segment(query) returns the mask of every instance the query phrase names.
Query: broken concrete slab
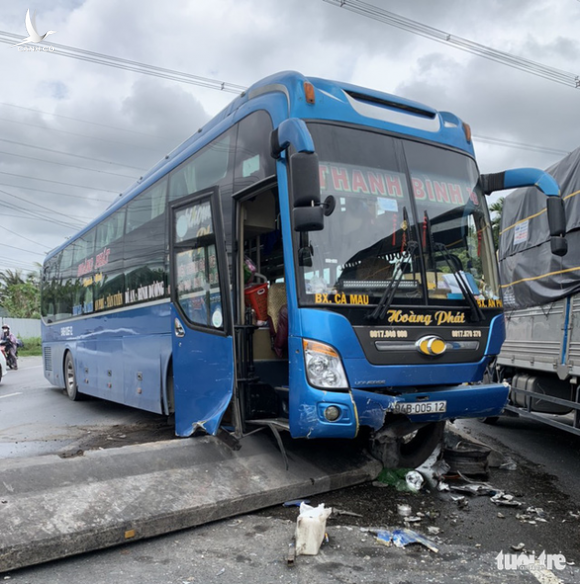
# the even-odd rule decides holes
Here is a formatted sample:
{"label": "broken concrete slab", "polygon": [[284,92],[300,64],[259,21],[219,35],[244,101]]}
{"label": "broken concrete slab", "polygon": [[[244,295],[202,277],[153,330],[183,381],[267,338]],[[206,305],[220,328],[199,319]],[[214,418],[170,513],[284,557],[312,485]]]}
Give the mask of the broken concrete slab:
{"label": "broken concrete slab", "polygon": [[85,452],[83,456],[64,459],[54,455],[0,461],[0,516],[2,523],[0,534],[0,572],[11,570],[81,553],[167,533],[282,503],[293,498],[309,496],[372,480],[381,471],[381,464],[352,443],[324,442],[287,441],[288,471],[280,452],[267,435],[258,434],[243,439],[241,451],[233,451],[214,437],[204,437]]}

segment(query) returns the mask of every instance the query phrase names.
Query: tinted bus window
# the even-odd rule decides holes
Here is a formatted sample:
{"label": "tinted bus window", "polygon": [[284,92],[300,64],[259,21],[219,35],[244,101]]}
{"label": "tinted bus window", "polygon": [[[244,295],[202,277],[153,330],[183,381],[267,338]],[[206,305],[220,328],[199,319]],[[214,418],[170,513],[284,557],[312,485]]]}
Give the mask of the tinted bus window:
{"label": "tinted bus window", "polygon": [[96,250],[98,251],[109,245],[123,236],[125,219],[125,208],[123,208],[113,214],[97,227],[97,231]]}
{"label": "tinted bus window", "polygon": [[208,187],[226,183],[230,170],[233,165],[233,148],[235,133],[234,128],[216,139],[200,151],[189,158],[171,173],[170,178],[169,200],[173,201],[181,197],[201,190]]}
{"label": "tinted bus window", "polygon": [[52,322],[55,320],[56,308],[56,295],[59,287],[57,278],[58,278],[59,261],[61,256],[57,255],[46,262],[43,271],[41,295],[41,315],[45,318],[47,322]]}
{"label": "tinted bus window", "polygon": [[259,111],[251,114],[239,122],[236,146],[234,185],[234,192],[241,190],[265,178],[275,174],[275,160],[271,157],[269,149],[272,124],[270,117],[265,111]]}
{"label": "tinted bus window", "polygon": [[[123,264],[125,295],[123,304],[132,304],[138,302],[146,301],[165,296],[167,292],[167,251],[166,198],[167,179],[163,179],[128,204],[127,211],[126,225],[123,253]],[[110,294],[118,294],[117,290],[112,290]]]}
{"label": "tinted bus window", "polygon": [[94,268],[94,246],[96,229],[93,229],[73,243],[73,264],[72,268],[73,272],[68,282],[71,288],[72,296],[72,312],[74,316],[93,312],[93,290],[94,278],[93,274]]}
{"label": "tinted bus window", "polygon": [[95,310],[105,310],[119,307],[124,304],[123,298],[124,294],[123,243],[123,237],[126,209],[122,208],[114,213],[97,227],[97,244],[95,252]]}
{"label": "tinted bus window", "polygon": [[163,180],[155,184],[132,200],[127,207],[126,233],[129,233],[161,215],[165,213],[166,199],[166,188],[167,182],[164,178]]}

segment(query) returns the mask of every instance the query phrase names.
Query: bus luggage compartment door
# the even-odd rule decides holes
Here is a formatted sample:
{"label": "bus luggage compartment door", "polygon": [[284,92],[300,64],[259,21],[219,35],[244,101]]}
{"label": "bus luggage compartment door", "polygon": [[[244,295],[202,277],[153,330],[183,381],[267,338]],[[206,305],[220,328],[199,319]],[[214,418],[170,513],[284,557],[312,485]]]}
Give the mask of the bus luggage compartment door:
{"label": "bus luggage compartment door", "polygon": [[232,330],[231,305],[219,193],[219,189],[213,188],[183,198],[172,204],[171,225],[171,296],[173,373],[176,435],[189,436],[199,429],[215,435],[219,428],[223,415],[231,400],[234,383],[234,356]]}

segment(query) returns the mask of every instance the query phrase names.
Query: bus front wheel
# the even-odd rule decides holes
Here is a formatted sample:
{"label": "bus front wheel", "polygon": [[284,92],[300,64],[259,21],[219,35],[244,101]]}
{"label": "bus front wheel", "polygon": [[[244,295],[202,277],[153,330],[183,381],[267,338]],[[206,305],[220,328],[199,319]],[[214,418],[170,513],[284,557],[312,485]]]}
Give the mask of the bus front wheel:
{"label": "bus front wheel", "polygon": [[381,462],[385,468],[416,468],[426,461],[438,445],[442,443],[445,425],[445,421],[429,423],[410,433],[395,437],[384,435],[371,439],[370,448],[371,454]]}
{"label": "bus front wheel", "polygon": [[82,398],[78,388],[75,369],[74,362],[71,352],[68,352],[65,359],[64,376],[65,374],[65,390],[68,397],[73,401],[78,401]]}

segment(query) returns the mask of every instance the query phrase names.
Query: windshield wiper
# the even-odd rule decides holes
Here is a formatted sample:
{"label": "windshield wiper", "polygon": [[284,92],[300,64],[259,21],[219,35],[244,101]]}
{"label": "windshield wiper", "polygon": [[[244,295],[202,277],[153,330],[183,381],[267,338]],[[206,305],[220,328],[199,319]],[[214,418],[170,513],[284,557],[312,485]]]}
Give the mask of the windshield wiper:
{"label": "windshield wiper", "polygon": [[[424,213],[430,245],[433,250],[442,254],[445,261],[451,272],[454,276],[457,282],[459,288],[463,296],[469,303],[471,311],[471,319],[476,322],[480,322],[485,319],[484,315],[464,274],[457,266],[453,260],[457,259],[452,256],[444,244],[436,242],[432,233],[430,220],[426,210]],[[433,269],[435,269],[435,264],[433,261]]]}
{"label": "windshield wiper", "polygon": [[[379,302],[373,312],[366,316],[369,319],[376,320],[384,318],[393,300],[397,290],[402,280],[407,265],[409,261],[413,262],[413,257],[418,249],[418,243],[413,239],[408,239],[403,252],[396,264],[394,272]],[[403,220],[408,229],[410,229],[406,207],[403,207]]]}

